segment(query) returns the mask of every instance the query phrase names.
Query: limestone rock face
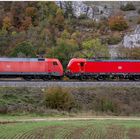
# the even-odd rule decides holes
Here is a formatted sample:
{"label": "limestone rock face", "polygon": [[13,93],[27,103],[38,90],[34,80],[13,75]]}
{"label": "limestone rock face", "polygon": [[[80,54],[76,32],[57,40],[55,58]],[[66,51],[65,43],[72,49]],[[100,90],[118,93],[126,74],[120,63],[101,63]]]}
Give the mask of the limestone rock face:
{"label": "limestone rock face", "polygon": [[135,31],[128,35],[125,35],[123,41],[123,46],[126,47],[131,48],[136,47],[140,47],[140,26],[138,25],[135,30]]}
{"label": "limestone rock face", "polygon": [[[102,18],[106,18],[110,16],[111,12],[112,9],[110,8],[106,8],[108,7],[98,5],[90,6],[87,5],[81,1],[71,1],[71,5],[73,13],[77,18],[81,15],[86,15],[88,18],[96,20],[100,20]],[[56,4],[65,11],[67,10],[67,6],[68,2],[62,1],[57,1]]]}

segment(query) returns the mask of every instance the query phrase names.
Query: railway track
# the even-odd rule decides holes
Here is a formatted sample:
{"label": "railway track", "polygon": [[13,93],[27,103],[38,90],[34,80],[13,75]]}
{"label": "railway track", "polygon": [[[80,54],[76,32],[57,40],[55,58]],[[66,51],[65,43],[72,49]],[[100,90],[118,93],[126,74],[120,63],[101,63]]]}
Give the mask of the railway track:
{"label": "railway track", "polygon": [[91,81],[85,81],[87,82],[81,81],[83,82],[75,81],[77,82],[71,81],[70,82],[64,81],[45,81],[47,82],[41,81],[21,81],[19,80],[15,81],[11,80],[13,81],[0,81],[0,87],[52,87],[56,86],[57,88],[57,86],[64,87],[100,87],[98,86],[105,87],[111,87],[109,86],[118,87],[140,87],[140,80],[139,82],[129,81],[104,81],[100,82],[94,81],[95,82]]}

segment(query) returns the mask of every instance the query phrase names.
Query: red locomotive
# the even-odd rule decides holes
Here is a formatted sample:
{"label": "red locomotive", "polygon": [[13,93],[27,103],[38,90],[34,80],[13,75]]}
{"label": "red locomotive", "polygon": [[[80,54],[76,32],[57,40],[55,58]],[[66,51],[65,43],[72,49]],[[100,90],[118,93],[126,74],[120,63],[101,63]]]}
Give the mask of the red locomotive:
{"label": "red locomotive", "polygon": [[[140,80],[140,60],[95,60],[97,59],[91,60],[79,58],[74,58],[69,61],[65,75],[71,79],[81,79],[79,80],[90,79],[102,80],[111,79],[125,79],[136,80]],[[10,78],[21,77],[25,79],[25,80],[38,79],[48,80],[55,79],[60,79],[64,76],[63,69],[62,65],[58,59],[46,58],[0,58],[0,78]]]}
{"label": "red locomotive", "polygon": [[114,78],[121,79],[139,80],[140,80],[140,60],[99,60],[93,59],[95,60],[80,59],[82,58],[76,59],[78,58],[74,58],[70,60],[68,66],[67,65],[67,70],[66,74],[69,78],[74,79],[91,79],[104,80],[109,78],[116,79]]}
{"label": "red locomotive", "polygon": [[63,68],[59,60],[58,59],[40,58],[0,58],[0,77],[3,78],[10,78],[21,77],[27,80],[36,79],[41,79],[45,80],[54,79],[60,79],[63,75]]}

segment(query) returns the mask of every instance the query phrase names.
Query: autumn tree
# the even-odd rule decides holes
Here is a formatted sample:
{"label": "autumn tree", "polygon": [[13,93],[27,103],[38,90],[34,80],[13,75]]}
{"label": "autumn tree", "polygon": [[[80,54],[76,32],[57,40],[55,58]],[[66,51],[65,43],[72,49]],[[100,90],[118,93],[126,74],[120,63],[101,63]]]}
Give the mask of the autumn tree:
{"label": "autumn tree", "polygon": [[109,26],[111,30],[123,31],[124,30],[128,28],[128,23],[127,22],[122,15],[115,15],[117,16],[112,16],[109,20]]}
{"label": "autumn tree", "polygon": [[39,15],[37,15],[37,8],[35,7],[27,7],[25,11],[26,16],[31,18],[31,20],[33,24],[34,25],[38,25],[38,19]]}
{"label": "autumn tree", "polygon": [[10,17],[5,17],[3,20],[3,29],[8,30],[9,30],[12,25]]}
{"label": "autumn tree", "polygon": [[25,17],[25,18],[22,22],[22,24],[20,28],[22,30],[26,30],[32,25],[32,21],[31,17]]}
{"label": "autumn tree", "polygon": [[25,11],[25,14],[30,17],[34,17],[36,14],[36,8],[34,7],[27,7]]}

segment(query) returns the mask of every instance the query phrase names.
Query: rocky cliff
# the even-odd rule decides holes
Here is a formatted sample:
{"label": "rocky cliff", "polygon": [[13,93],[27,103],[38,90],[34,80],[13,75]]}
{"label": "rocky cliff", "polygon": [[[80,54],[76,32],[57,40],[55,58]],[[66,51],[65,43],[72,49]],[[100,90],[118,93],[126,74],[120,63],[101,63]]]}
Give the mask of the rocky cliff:
{"label": "rocky cliff", "polygon": [[136,29],[134,30],[135,31],[129,34],[126,34],[124,37],[123,42],[123,46],[126,47],[131,48],[136,47],[140,47],[140,25],[137,25]]}

